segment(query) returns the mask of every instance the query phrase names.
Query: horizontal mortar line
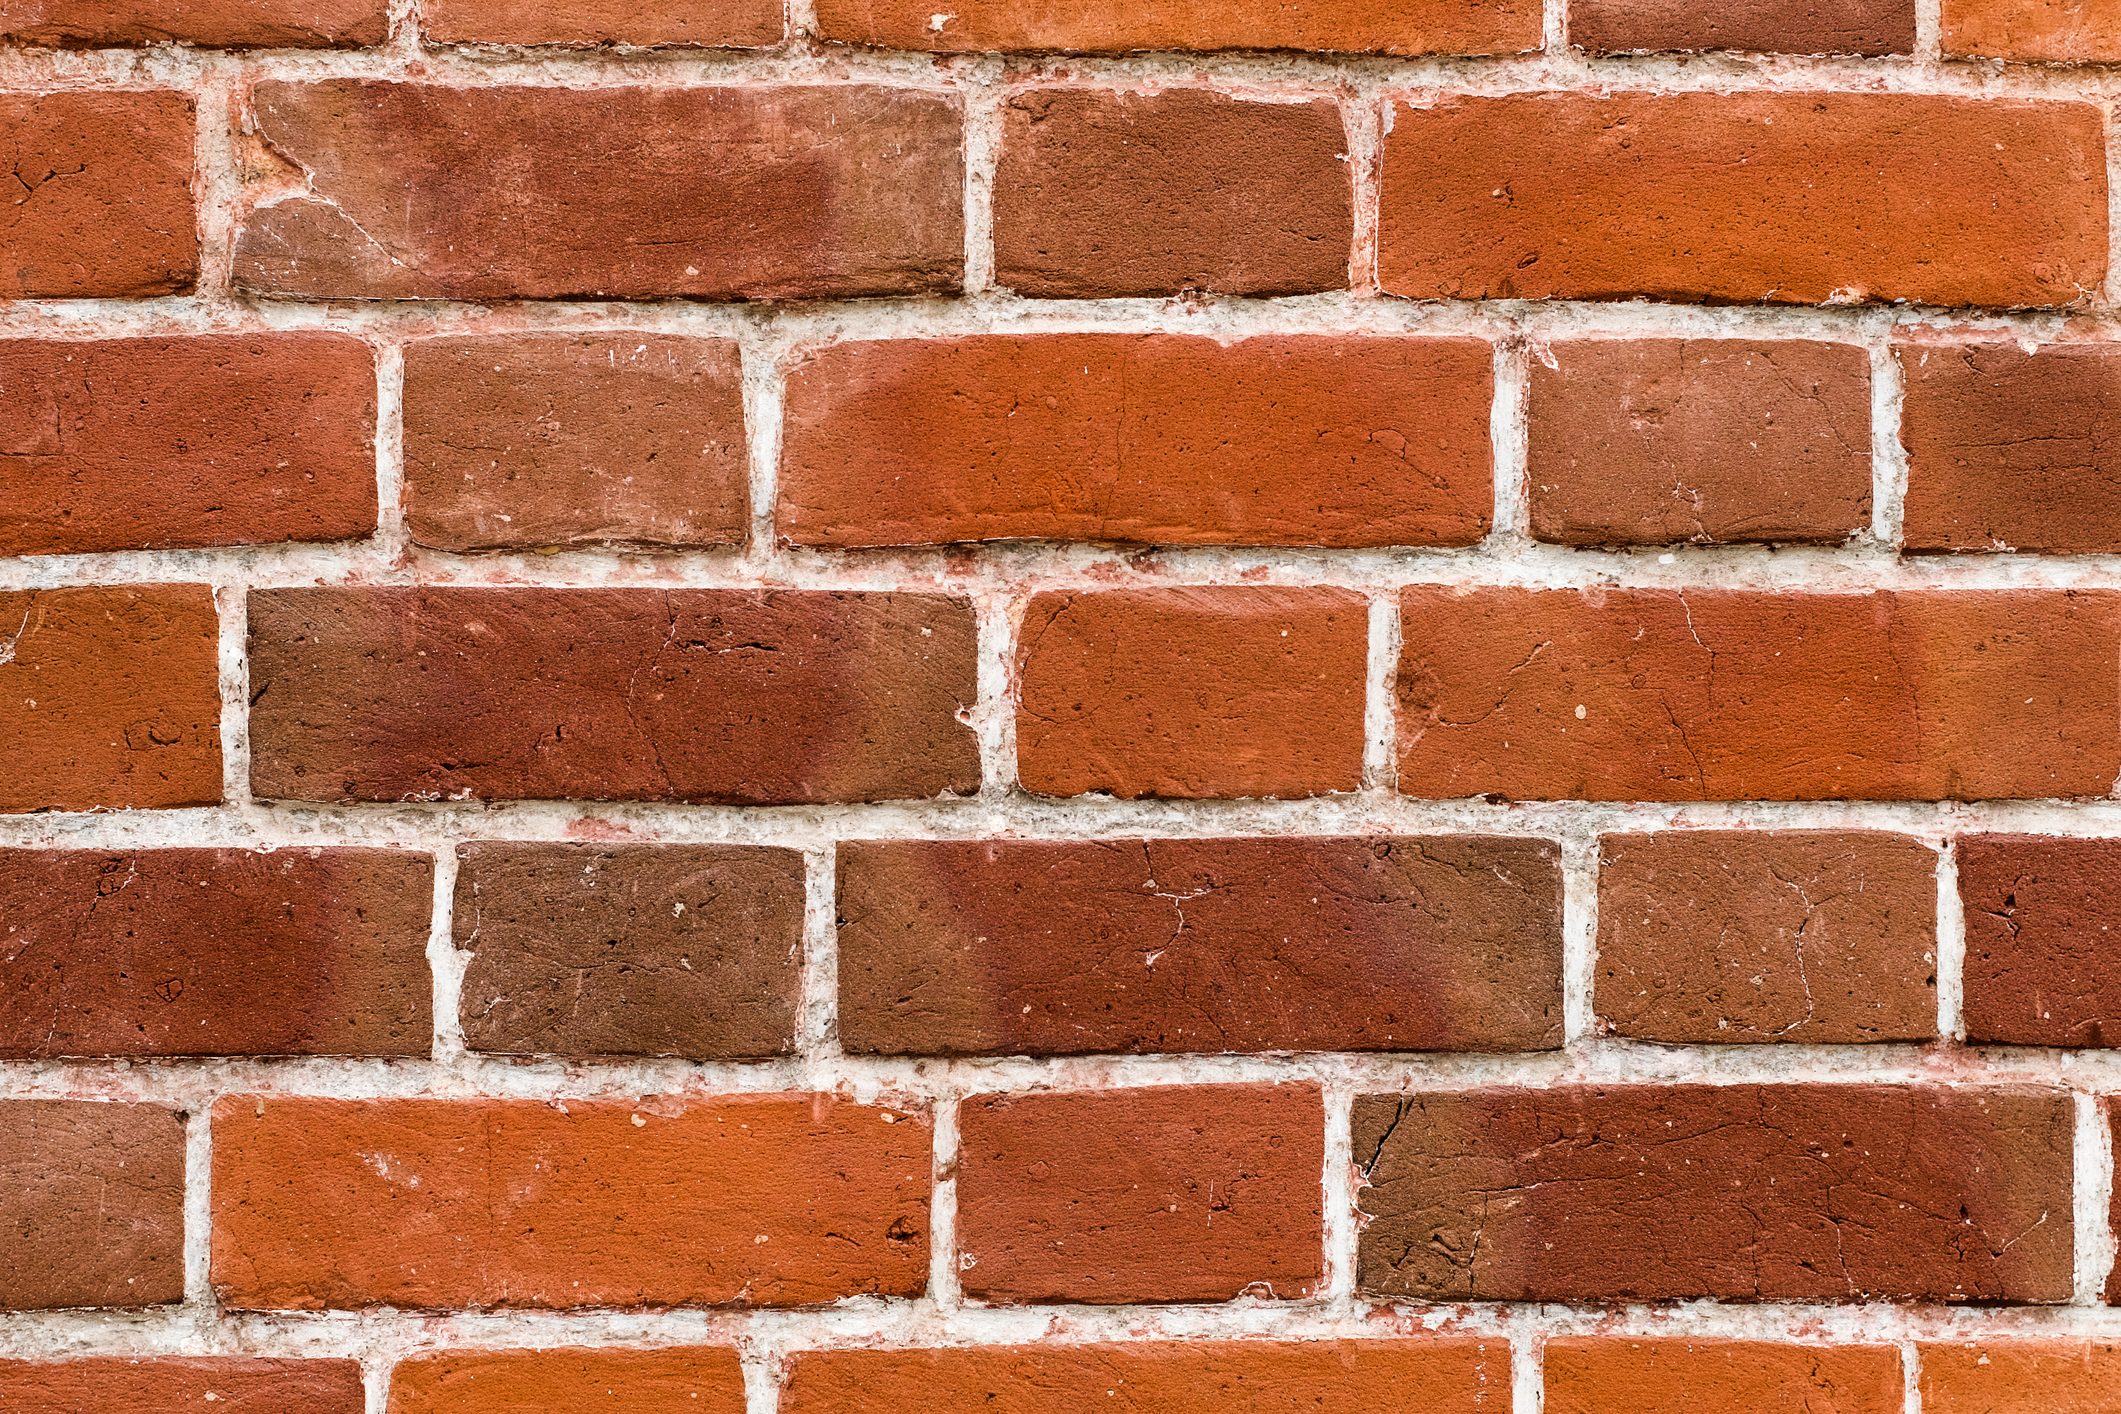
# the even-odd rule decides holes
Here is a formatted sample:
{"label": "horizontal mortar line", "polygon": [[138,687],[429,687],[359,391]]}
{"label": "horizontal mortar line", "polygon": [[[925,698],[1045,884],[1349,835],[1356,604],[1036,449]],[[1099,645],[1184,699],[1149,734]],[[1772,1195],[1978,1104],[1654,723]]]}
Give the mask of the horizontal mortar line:
{"label": "horizontal mortar line", "polygon": [[545,1104],[686,1100],[797,1093],[833,1093],[889,1108],[1003,1092],[1274,1084],[1339,1084],[1361,1095],[1631,1085],[1867,1085],[1958,1090],[2031,1087],[2106,1096],[2121,1092],[2121,1052],[1966,1047],[1955,1044],[1836,1046],[1785,1043],[1751,1046],[1670,1045],[1598,1036],[1561,1050],[1514,1055],[1447,1053],[1193,1054],[970,1058],[841,1056],[754,1062],[508,1060],[469,1053],[450,1062],[337,1058],[0,1061],[0,1099],[92,1099],[198,1108],[229,1096],[348,1100],[524,1101]]}

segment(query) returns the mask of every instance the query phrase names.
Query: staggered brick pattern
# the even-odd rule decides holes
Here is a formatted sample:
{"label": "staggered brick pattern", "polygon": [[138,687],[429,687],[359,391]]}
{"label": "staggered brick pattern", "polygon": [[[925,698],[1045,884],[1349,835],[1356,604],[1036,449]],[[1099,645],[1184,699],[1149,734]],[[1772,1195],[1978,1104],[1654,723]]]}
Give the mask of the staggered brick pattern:
{"label": "staggered brick pattern", "polygon": [[0,0],[0,783],[0,1414],[1384,1414],[2112,1414],[2121,1401],[2121,245],[2121,0]]}

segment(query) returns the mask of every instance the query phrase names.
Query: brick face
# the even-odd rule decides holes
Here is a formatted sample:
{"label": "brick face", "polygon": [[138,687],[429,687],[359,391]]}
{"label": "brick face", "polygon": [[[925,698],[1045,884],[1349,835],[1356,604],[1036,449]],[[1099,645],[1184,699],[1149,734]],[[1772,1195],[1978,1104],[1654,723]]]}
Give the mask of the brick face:
{"label": "brick face", "polygon": [[147,1105],[39,1100],[0,1101],[0,1229],[9,1239],[0,1258],[0,1311],[77,1307],[145,1307],[177,1302],[184,1294],[184,1116],[166,1108]]}
{"label": "brick face", "polygon": [[12,1414],[79,1414],[91,1410],[176,1411],[211,1404],[217,1414],[361,1414],[365,1406],[360,1367],[354,1361],[330,1359],[171,1358],[127,1359],[104,1357],[48,1361],[0,1361],[0,1397]]}
{"label": "brick face", "polygon": [[1894,1347],[1725,1341],[1574,1339],[1549,1343],[1544,1353],[1544,1409],[1561,1414],[1779,1414],[1900,1414],[1904,1398],[1900,1354]]}
{"label": "brick face", "polygon": [[435,42],[486,45],[552,45],[703,46],[739,49],[764,48],[783,39],[783,7],[774,0],[725,0],[713,5],[697,5],[684,0],[572,0],[428,0],[421,8],[422,34]]}
{"label": "brick face", "polygon": [[915,0],[818,0],[816,8],[821,33],[832,40],[951,54],[1001,49],[1118,52],[1133,50],[1312,50],[1400,54],[1510,54],[1538,47],[1542,12],[1528,0],[1396,0],[1384,5],[1341,0],[1267,7],[1220,0],[1157,0],[1133,5],[1104,0],[1057,8],[1031,0],[972,0],[943,15]]}
{"label": "brick face", "polygon": [[1916,7],[1912,0],[1770,0],[1766,3],[1746,3],[1742,0],[1575,0],[1569,11],[1570,42],[1599,53],[1715,50],[1719,49],[1789,53],[1879,55],[1909,53],[1916,38]]}
{"label": "brick face", "polygon": [[2088,1414],[2111,1400],[2114,1376],[2121,1367],[2121,1348],[2107,1342],[2054,1339],[2000,1338],[1988,1341],[1955,1343],[1925,1342],[1920,1345],[1922,1409],[1941,1414]]}
{"label": "brick face", "polygon": [[19,193],[0,206],[0,297],[47,299],[160,296],[189,290],[198,270],[198,242],[192,190],[194,107],[191,97],[174,91],[0,94],[0,126]]}
{"label": "brick face", "polygon": [[736,1349],[724,1347],[651,1350],[575,1349],[445,1353],[422,1356],[400,1363],[392,1373],[388,1414],[528,1414],[529,1410],[600,1411],[604,1414],[676,1414],[677,1410],[706,1414],[745,1414],[744,1377]]}
{"label": "brick face", "polygon": [[2121,991],[2115,973],[2121,950],[2114,923],[2121,905],[2121,841],[1980,834],[1959,839],[1956,849],[1966,948],[1964,1015],[1969,1041],[2058,1046],[2109,1046],[2121,1044]]}
{"label": "brick face", "polygon": [[1988,57],[2051,63],[2109,63],[2121,61],[2121,5],[2112,0],[1945,0],[1942,10],[1942,45],[1947,56]]}

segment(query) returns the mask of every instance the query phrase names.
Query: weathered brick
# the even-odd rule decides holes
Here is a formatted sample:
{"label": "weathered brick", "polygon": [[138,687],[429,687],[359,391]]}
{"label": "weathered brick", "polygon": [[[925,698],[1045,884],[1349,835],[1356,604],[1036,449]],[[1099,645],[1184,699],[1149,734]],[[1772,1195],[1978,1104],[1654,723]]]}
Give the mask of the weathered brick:
{"label": "weathered brick", "polygon": [[1421,796],[1616,799],[1957,799],[2107,795],[2121,764],[2121,684],[2110,669],[2121,651],[2121,601],[2102,593],[2018,591],[1819,594],[1719,590],[1446,588],[1419,586],[1403,594],[1404,645],[1399,684],[1400,790]]}
{"label": "weathered brick", "polygon": [[857,1409],[920,1409],[933,1414],[1077,1414],[1093,1408],[1113,1414],[1350,1414],[1402,1408],[1416,1391],[1423,1414],[1499,1414],[1508,1407],[1509,1351],[1501,1342],[1433,1338],[1288,1342],[1245,1340],[1163,1341],[917,1350],[842,1349],[799,1353],[793,1360],[780,1404],[781,1414],[838,1414]]}
{"label": "weathered brick", "polygon": [[257,85],[249,110],[259,141],[309,175],[310,191],[255,208],[236,232],[235,282],[259,295],[316,298],[649,298],[781,299],[945,291],[960,285],[963,261],[961,116],[950,99],[909,90],[862,87],[455,87],[351,79]]}
{"label": "weathered brick", "polygon": [[738,348],[732,341],[625,334],[609,335],[516,335],[444,338],[413,343],[404,355],[405,514],[408,531],[417,543],[453,551],[628,544],[670,547],[723,545],[743,542],[749,523],[747,454]]}
{"label": "weathered brick", "polygon": [[402,1361],[392,1371],[388,1414],[746,1414],[744,1377],[737,1352],[731,1347],[675,1347],[646,1350],[603,1348],[443,1352]]}
{"label": "weathered brick", "polygon": [[1530,370],[1528,476],[1531,533],[1538,539],[1569,544],[1840,542],[1871,525],[1870,385],[1868,355],[1856,346],[1812,342],[1672,339],[1557,342]]}
{"label": "weathered brick", "polygon": [[1679,1084],[1357,1097],[1352,1147],[1362,1169],[1359,1286],[1379,1296],[1445,1300],[1619,1301],[1700,1298],[1782,1301],[1908,1300],[2060,1303],[2072,1295],[2073,1106],[2063,1090],[1840,1085]]}
{"label": "weathered brick", "polygon": [[2109,552],[2121,548],[2121,347],[2089,344],[2048,346],[2030,354],[2013,342],[1953,346],[1907,345],[1897,351],[1906,382],[1901,438],[1908,455],[1904,542],[1913,551]]}
{"label": "weathered brick", "polygon": [[133,1359],[104,1357],[49,1361],[0,1361],[0,1406],[15,1414],[170,1414],[210,1406],[214,1414],[362,1414],[366,1404],[360,1367],[353,1360],[153,1357]]}
{"label": "weathered brick", "polygon": [[845,547],[1034,538],[1157,544],[1284,544],[1334,547],[1474,543],[1487,532],[1492,513],[1492,348],[1482,340],[1263,336],[1226,345],[1204,337],[1152,334],[1062,334],[844,343],[812,353],[791,371],[776,521],[781,534],[800,544]]}
{"label": "weathered brick", "polygon": [[818,1096],[670,1097],[629,1105],[607,1102],[293,1099],[237,1096],[218,1102],[213,1115],[213,1277],[223,1302],[241,1309],[662,1306],[823,1304],[852,1294],[917,1296],[926,1282],[931,1133],[925,1117]]}
{"label": "weathered brick", "polygon": [[1570,43],[1598,53],[1715,50],[1767,51],[1776,53],[1881,55],[1911,53],[1916,33],[1915,0],[1572,0],[1568,17]]}
{"label": "weathered brick", "polygon": [[2117,1379],[2121,1379],[2121,1346],[2105,1342],[2060,1339],[2003,1338],[1961,1343],[1923,1342],[1919,1347],[1921,1407],[1925,1414],[2102,1414],[2111,1408]]}
{"label": "weathered brick", "polygon": [[760,48],[778,43],[784,36],[783,5],[777,0],[718,0],[712,5],[692,0],[423,0],[420,15],[422,37],[434,43],[663,46],[704,46],[730,48]]}
{"label": "weathered brick", "polygon": [[1094,90],[1039,90],[1015,96],[1003,109],[1001,150],[993,188],[996,280],[1021,295],[1066,298],[1171,295],[1192,291],[1258,296],[1308,293],[1347,286],[1353,233],[1352,188],[1344,122],[1336,104],[1323,100],[1293,104],[1246,101],[1200,90],[1173,89],[1150,95]]}
{"label": "weathered brick", "polygon": [[1710,1340],[1596,1338],[1549,1341],[1543,1357],[1546,1414],[1901,1414],[1905,1397],[1899,1351],[1891,1346]]}
{"label": "weathered brick", "polygon": [[2001,835],[1962,836],[1955,849],[1965,934],[1963,1018],[1970,1042],[2059,1046],[2121,1046],[2121,868],[2121,840]]}
{"label": "weathered brick", "polygon": [[988,1302],[1057,1301],[1103,1304],[1227,1300],[1246,1293],[1285,1299],[1311,1293],[1322,1272],[1323,1109],[1319,1090],[1307,1084],[1115,1090],[972,1097],[959,1109],[958,1236],[964,1257],[963,1290]]}
{"label": "weathered brick", "polygon": [[1468,837],[1437,838],[1148,840],[1099,842],[843,842],[838,861],[840,1036],[847,1051],[905,1054],[1031,1054],[1285,1051],[1535,1050],[1561,1044],[1561,882],[1557,847],[1545,841]]}
{"label": "weathered brick", "polygon": [[144,808],[215,803],[222,798],[218,676],[218,623],[211,590],[203,585],[89,586],[0,593],[0,740],[11,744],[9,769],[0,775],[0,811]]}
{"label": "weathered brick", "polygon": [[0,344],[0,555],[220,546],[294,540],[344,540],[372,533],[377,523],[375,424],[376,377],[371,352],[357,339],[333,334],[286,334],[80,341],[20,340]]}
{"label": "weathered brick", "polygon": [[2067,306],[2086,303],[2107,272],[2107,186],[2100,114],[2088,104],[1901,94],[1699,92],[1656,95],[1551,93],[1445,98],[1427,108],[1395,107],[1385,140],[1379,258],[1385,291],[1415,298],[1621,298],[1802,303],[1880,300],[1950,305]]}
{"label": "weathered brick", "polygon": [[0,1311],[76,1307],[142,1307],[175,1302],[183,1298],[184,1177],[185,1120],[175,1111],[150,1105],[40,1100],[0,1101],[0,1239]]}
{"label": "weathered brick", "polygon": [[1937,1033],[1936,960],[1936,853],[1913,838],[1864,832],[1666,831],[1641,835],[1607,835],[1600,840],[1596,1008],[1603,1025],[1618,1034],[1675,1043],[1792,1042],[1834,1044],[1933,1039]]}
{"label": "weathered brick", "polygon": [[793,1044],[799,998],[804,906],[804,859],[794,850],[725,846],[470,843],[460,847],[453,920],[457,947],[470,955],[462,986],[465,1044],[474,1051],[574,1056],[663,1055],[718,1059],[784,1055]]}
{"label": "weathered brick", "polygon": [[930,595],[697,590],[408,589],[351,587],[253,592],[250,600],[253,786],[262,797],[291,799],[514,798],[636,799],[759,804],[922,797],[978,788],[977,744],[958,713],[974,701],[974,621],[965,601]]}
{"label": "weathered brick", "polygon": [[177,6],[157,0],[0,0],[0,38],[27,44],[88,47],[156,44],[170,41],[209,47],[325,47],[381,44],[388,32],[384,0],[194,0]]}
{"label": "weathered brick", "polygon": [[431,979],[425,956],[431,909],[432,863],[426,856],[397,850],[345,848],[288,849],[270,853],[233,849],[179,848],[126,851],[0,849],[0,1057],[209,1055],[426,1055],[431,1048]]}
{"label": "weathered brick", "polygon": [[0,298],[142,297],[188,291],[197,274],[198,242],[192,190],[194,104],[186,94],[153,90],[0,95],[0,132],[17,187],[0,212]]}
{"label": "weathered brick", "polygon": [[2121,0],[1942,0],[1942,45],[1947,56],[1990,57],[2056,63],[2121,63]]}
{"label": "weathered brick", "polygon": [[1062,7],[1031,0],[961,0],[952,13],[940,13],[926,0],[817,0],[818,31],[826,39],[894,48],[950,53],[1004,50],[1119,52],[1134,50],[1312,50],[1401,54],[1506,54],[1537,49],[1541,34],[1541,9],[1531,0],[1392,0],[1384,5],[1357,0],[1270,6],[1224,0],[1084,0]]}

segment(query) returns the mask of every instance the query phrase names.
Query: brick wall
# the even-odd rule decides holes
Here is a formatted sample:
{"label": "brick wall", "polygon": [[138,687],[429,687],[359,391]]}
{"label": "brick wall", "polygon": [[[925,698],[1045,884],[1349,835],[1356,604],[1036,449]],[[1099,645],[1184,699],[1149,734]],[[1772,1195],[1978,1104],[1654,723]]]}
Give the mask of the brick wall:
{"label": "brick wall", "polygon": [[2112,255],[2121,7],[2112,0],[1079,0],[584,0],[0,0],[0,610],[0,1408],[13,1413],[468,1414],[1419,1410],[1432,1414],[2019,1414],[2110,1409],[2121,1364],[2112,1110],[2121,1082],[2121,278]]}

